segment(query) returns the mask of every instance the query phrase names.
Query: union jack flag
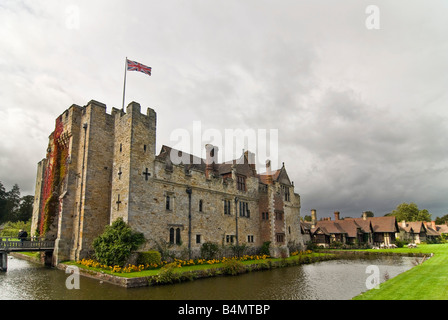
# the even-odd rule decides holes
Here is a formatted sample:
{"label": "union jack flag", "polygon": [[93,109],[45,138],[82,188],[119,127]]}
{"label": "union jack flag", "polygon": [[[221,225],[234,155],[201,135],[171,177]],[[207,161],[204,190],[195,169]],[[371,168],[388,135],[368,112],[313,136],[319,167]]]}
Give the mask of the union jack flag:
{"label": "union jack flag", "polygon": [[151,76],[151,67],[146,66],[140,63],[133,61],[127,59],[127,70],[132,71],[139,71]]}

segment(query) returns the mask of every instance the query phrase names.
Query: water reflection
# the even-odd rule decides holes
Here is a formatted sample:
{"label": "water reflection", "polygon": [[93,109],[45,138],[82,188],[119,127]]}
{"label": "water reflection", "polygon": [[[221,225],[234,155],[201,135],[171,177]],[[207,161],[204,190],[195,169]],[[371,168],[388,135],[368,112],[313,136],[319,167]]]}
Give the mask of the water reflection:
{"label": "water reflection", "polygon": [[300,266],[276,269],[268,271],[255,272],[235,277],[217,277],[172,285],[127,289],[81,276],[79,290],[69,290],[64,286],[68,275],[62,271],[45,267],[9,256],[8,271],[0,274],[0,299],[19,299],[26,300],[37,299],[41,300],[54,299],[129,299],[186,300],[190,299],[233,300],[243,299],[266,300],[315,300],[322,299],[339,300],[350,299],[354,296],[366,290],[365,282],[368,276],[366,269],[368,265],[378,265],[380,272],[380,278],[381,282],[411,268],[414,264],[415,258],[399,257],[387,257],[371,260],[347,260],[329,261]]}

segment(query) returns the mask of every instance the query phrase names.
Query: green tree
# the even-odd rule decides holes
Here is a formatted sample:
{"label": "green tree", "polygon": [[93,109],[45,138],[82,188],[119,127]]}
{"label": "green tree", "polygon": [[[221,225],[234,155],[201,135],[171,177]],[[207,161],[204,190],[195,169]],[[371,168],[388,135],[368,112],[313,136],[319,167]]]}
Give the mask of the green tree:
{"label": "green tree", "polygon": [[101,235],[94,239],[93,244],[96,259],[102,263],[111,266],[115,265],[124,266],[132,251],[134,251],[146,241],[143,234],[132,230],[123,220],[122,218],[118,218],[111,225],[106,227],[105,231]]}
{"label": "green tree", "polygon": [[1,181],[0,182],[0,224],[6,221],[6,191]]}
{"label": "green tree", "polygon": [[439,225],[444,224],[448,222],[448,214],[445,215],[441,217],[437,217],[435,220],[436,225]]}
{"label": "green tree", "polygon": [[410,221],[431,221],[431,214],[426,209],[420,210],[416,204],[411,202],[412,203],[403,203],[397,206],[398,207],[389,214],[387,215],[395,216],[398,222],[399,221],[403,221],[401,220]]}
{"label": "green tree", "polygon": [[371,211],[365,211],[366,213],[366,217],[374,217],[374,213]]}
{"label": "green tree", "polygon": [[27,221],[31,219],[33,211],[34,196],[28,195],[21,198],[20,205],[17,212],[17,221]]}
{"label": "green tree", "polygon": [[18,221],[17,217],[20,204],[21,197],[20,196],[20,189],[18,185],[14,184],[11,190],[7,192],[6,191],[6,196],[5,213],[3,217],[4,221],[10,221],[14,222]]}

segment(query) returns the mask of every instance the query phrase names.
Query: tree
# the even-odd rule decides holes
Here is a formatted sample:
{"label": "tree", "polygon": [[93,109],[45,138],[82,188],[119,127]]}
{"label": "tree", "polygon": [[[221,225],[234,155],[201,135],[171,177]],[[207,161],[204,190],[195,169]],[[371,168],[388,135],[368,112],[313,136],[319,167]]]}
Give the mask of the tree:
{"label": "tree", "polygon": [[435,220],[436,225],[440,225],[444,224],[448,222],[448,214],[445,215],[441,217],[437,217]]}
{"label": "tree", "polygon": [[303,217],[303,221],[310,222],[312,221],[312,217],[310,215],[306,215]]}
{"label": "tree", "polygon": [[34,196],[28,195],[23,197],[22,197],[20,202],[20,206],[17,213],[17,221],[27,221],[31,219],[33,211]]}
{"label": "tree", "polygon": [[1,181],[0,182],[0,223],[5,222],[6,220],[6,191]]}
{"label": "tree", "polygon": [[374,213],[371,211],[365,211],[366,215],[366,217],[374,217]]}
{"label": "tree", "polygon": [[11,190],[7,192],[6,193],[6,199],[5,212],[3,218],[4,221],[11,221],[15,222],[18,221],[17,218],[18,210],[20,206],[20,189],[18,185],[14,184]]}
{"label": "tree", "polygon": [[134,251],[146,241],[143,234],[132,230],[120,217],[112,223],[112,225],[106,227],[105,231],[101,235],[94,239],[93,244],[96,259],[100,262],[107,265],[112,266],[116,265],[123,266],[130,255],[132,251]]}
{"label": "tree", "polygon": [[419,210],[418,206],[414,203],[403,203],[399,205],[398,205],[396,209],[394,210],[389,214],[387,215],[395,216],[397,221],[431,221],[431,214],[426,209],[420,210]]}
{"label": "tree", "polygon": [[15,183],[10,191],[6,191],[2,183],[0,181],[0,223],[7,222],[14,222],[21,221],[25,222],[31,219],[33,207],[34,197],[29,195],[22,197],[20,195],[20,190],[19,186]]}

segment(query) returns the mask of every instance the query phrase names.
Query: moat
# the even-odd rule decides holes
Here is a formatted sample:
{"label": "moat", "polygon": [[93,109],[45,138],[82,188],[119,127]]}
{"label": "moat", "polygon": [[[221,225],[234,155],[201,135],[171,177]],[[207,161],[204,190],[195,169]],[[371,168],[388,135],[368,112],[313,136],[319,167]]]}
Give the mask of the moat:
{"label": "moat", "polygon": [[254,272],[232,277],[231,276],[211,278],[171,285],[127,289],[81,276],[80,281],[80,289],[67,289],[65,283],[69,275],[60,270],[46,267],[10,256],[8,263],[8,271],[0,274],[0,300],[54,300],[95,299],[174,300],[237,300],[241,299],[266,300],[347,300],[366,290],[366,281],[370,274],[366,272],[368,265],[375,265],[379,267],[381,282],[393,277],[413,267],[418,260],[414,257],[403,257],[391,256],[367,259],[333,260],[298,266],[275,269],[267,271]]}

